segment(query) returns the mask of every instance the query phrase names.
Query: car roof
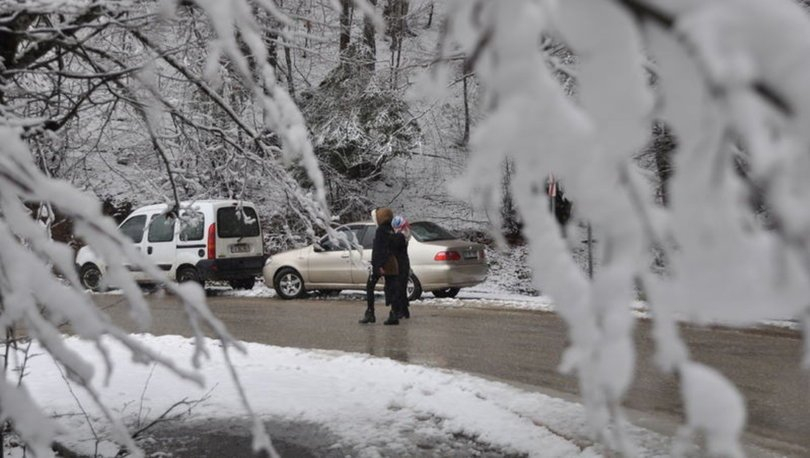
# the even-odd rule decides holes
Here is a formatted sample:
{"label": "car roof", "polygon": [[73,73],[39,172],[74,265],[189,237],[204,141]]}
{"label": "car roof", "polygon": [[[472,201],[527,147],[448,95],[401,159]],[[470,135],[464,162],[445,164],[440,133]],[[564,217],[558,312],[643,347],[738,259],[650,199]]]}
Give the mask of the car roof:
{"label": "car roof", "polygon": [[[356,221],[358,222],[353,222],[342,224],[336,227],[342,227],[356,225],[368,225],[373,226],[377,224],[372,221]],[[430,221],[419,220],[417,221],[410,221],[409,224],[421,223],[425,223]]]}
{"label": "car roof", "polygon": [[[181,201],[180,203],[181,207],[188,207],[194,205],[194,206],[202,204],[203,206],[214,205],[238,205],[240,201],[232,199],[203,199],[205,200]],[[134,210],[132,213],[145,213],[165,210],[169,208],[169,204],[165,203],[161,203],[157,204],[153,204],[140,207]],[[254,207],[253,203],[249,201],[241,201],[241,202],[243,206]]]}

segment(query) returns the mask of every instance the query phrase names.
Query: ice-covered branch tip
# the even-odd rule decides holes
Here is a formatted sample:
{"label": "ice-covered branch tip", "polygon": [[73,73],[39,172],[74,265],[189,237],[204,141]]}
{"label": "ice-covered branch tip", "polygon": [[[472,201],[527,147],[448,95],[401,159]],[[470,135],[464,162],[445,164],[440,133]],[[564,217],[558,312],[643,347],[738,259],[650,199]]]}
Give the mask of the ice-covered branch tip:
{"label": "ice-covered branch tip", "polygon": [[[683,37],[677,29],[677,17],[673,14],[666,11],[662,8],[642,0],[617,0],[634,14],[640,22],[650,21],[671,32]],[[766,82],[759,80],[751,81],[751,90],[757,94],[774,108],[786,116],[791,116],[795,113],[793,108],[786,97],[778,90]],[[721,91],[720,87],[715,87],[715,90]],[[714,86],[718,83],[710,82]]]}

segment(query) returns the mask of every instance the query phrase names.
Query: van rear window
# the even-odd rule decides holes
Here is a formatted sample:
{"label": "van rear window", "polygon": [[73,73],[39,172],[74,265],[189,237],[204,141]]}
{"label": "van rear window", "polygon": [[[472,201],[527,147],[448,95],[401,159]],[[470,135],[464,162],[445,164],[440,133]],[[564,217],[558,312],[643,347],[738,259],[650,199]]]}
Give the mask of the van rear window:
{"label": "van rear window", "polygon": [[225,207],[217,210],[217,228],[218,236],[222,238],[256,237],[260,235],[260,230],[258,218],[254,209],[249,207],[243,207],[240,212],[237,207]]}

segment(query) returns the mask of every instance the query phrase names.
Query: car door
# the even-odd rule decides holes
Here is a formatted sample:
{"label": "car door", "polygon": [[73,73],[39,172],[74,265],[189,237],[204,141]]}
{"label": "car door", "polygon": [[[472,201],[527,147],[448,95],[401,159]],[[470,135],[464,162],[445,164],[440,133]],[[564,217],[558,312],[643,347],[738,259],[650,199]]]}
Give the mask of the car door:
{"label": "car door", "polygon": [[366,225],[365,230],[361,239],[362,251],[362,257],[361,262],[354,262],[352,265],[352,280],[355,285],[361,286],[364,288],[367,282],[369,273],[369,268],[371,261],[373,242],[376,231],[376,226]]}
{"label": "car door", "polygon": [[[317,284],[334,285],[350,285],[352,281],[352,255],[350,243],[341,240],[331,241],[325,236],[311,254],[309,258],[309,283],[313,285]],[[364,226],[344,226],[337,229],[338,234],[343,235],[348,241],[358,245]],[[354,258],[357,259],[357,252],[354,250]]]}
{"label": "car door", "polygon": [[145,245],[147,255],[158,268],[168,273],[171,271],[174,266],[176,254],[175,234],[176,222],[176,218],[165,214],[156,214],[151,219],[148,226],[147,235]]}
{"label": "car door", "polygon": [[[134,246],[137,251],[142,251],[142,248],[144,240],[144,235],[147,219],[147,214],[132,215],[124,221],[119,227],[119,230],[126,236],[131,239]],[[131,271],[133,276],[136,280],[141,279],[144,275],[142,271],[139,267],[132,266],[128,261],[125,261],[125,266]]]}

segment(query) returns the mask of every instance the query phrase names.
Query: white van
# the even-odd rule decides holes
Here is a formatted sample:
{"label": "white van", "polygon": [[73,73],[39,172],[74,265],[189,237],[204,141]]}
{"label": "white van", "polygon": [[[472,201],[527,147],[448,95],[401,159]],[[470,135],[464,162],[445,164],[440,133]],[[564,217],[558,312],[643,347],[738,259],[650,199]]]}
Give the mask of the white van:
{"label": "white van", "polygon": [[[180,219],[167,214],[169,207],[164,203],[139,208],[130,214],[119,226],[119,230],[131,239],[137,249],[147,255],[161,269],[167,272],[168,279],[180,282],[195,281],[204,285],[206,281],[225,280],[234,288],[249,289],[253,287],[256,275],[261,275],[265,260],[262,232],[254,205],[249,202],[232,200],[205,200],[181,203]],[[88,247],[83,247],[77,253],[76,262],[82,284],[87,289],[98,290],[105,284],[102,280],[107,265]],[[136,281],[143,282],[155,281],[133,266],[129,266]]]}

